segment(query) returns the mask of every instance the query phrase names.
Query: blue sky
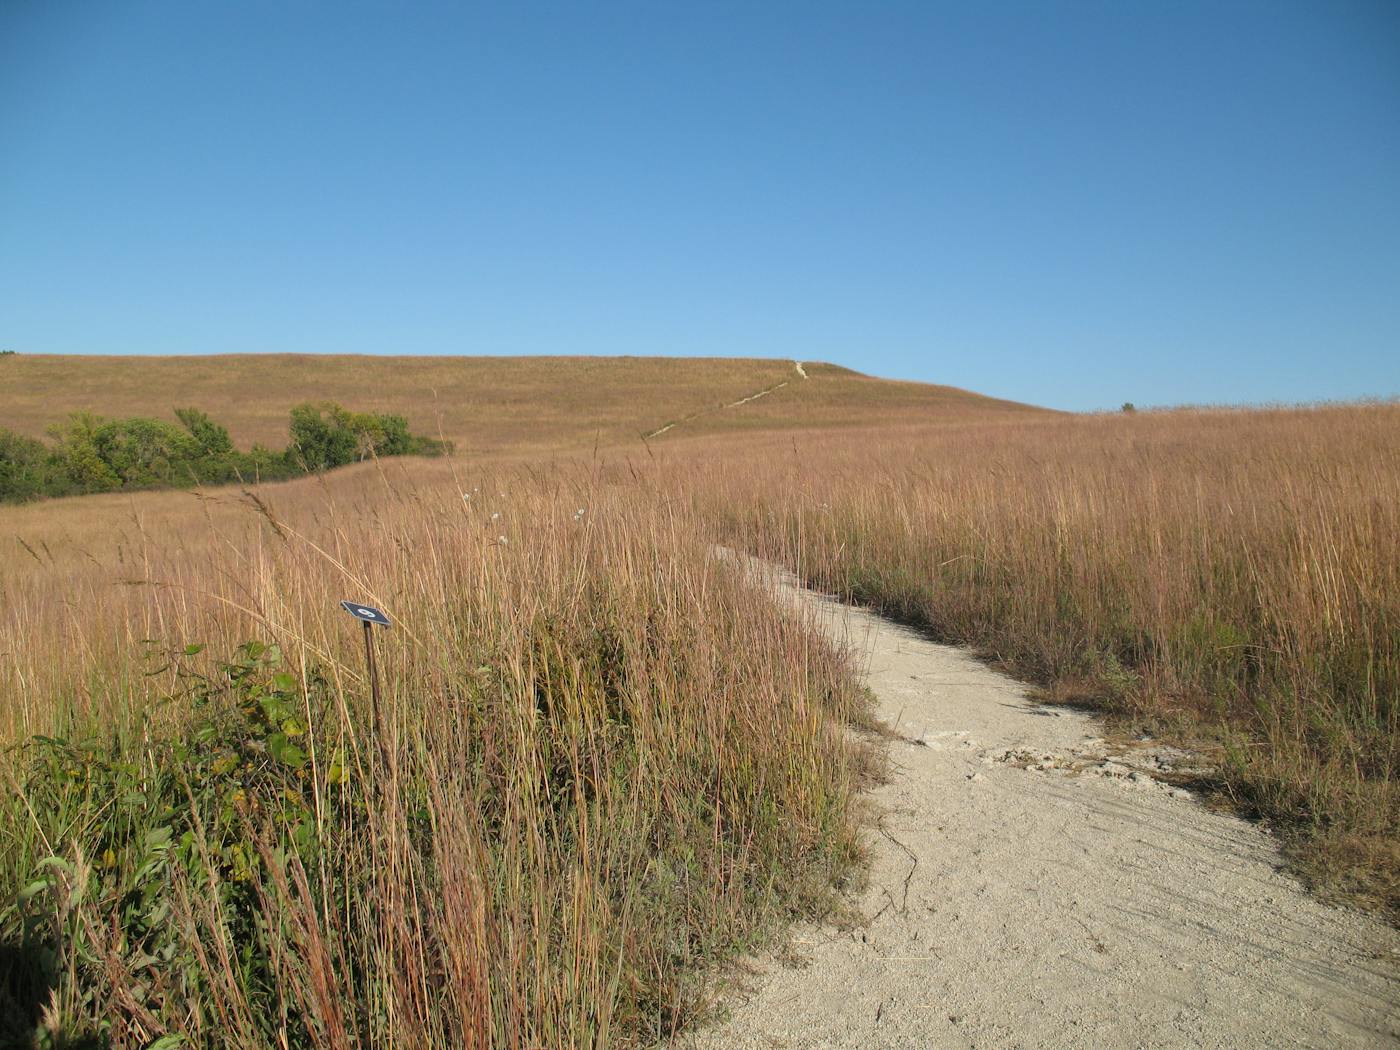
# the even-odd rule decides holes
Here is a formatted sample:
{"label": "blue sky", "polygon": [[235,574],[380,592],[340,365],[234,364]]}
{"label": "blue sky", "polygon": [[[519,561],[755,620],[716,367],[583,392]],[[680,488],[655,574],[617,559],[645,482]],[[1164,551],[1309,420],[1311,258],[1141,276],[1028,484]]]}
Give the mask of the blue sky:
{"label": "blue sky", "polygon": [[834,361],[875,374],[942,382],[1056,407],[1321,399],[1400,394],[1400,5],[1393,2],[825,3],[446,4],[0,0],[0,346],[25,352],[196,353],[273,351],[486,354],[578,353],[767,356]]}

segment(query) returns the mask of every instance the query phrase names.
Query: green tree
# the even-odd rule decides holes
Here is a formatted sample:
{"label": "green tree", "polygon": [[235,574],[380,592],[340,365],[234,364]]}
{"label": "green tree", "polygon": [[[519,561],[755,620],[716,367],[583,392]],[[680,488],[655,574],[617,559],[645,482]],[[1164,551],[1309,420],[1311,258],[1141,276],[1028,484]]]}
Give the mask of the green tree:
{"label": "green tree", "polygon": [[390,414],[352,412],[330,401],[298,405],[291,412],[291,444],[281,453],[256,444],[248,453],[236,450],[227,429],[193,407],[175,410],[180,425],[143,417],[107,420],[90,413],[76,413],[48,430],[53,446],[0,429],[0,500],[8,501],[146,487],[221,483],[236,480],[273,480],[328,469],[375,456],[438,455],[447,451],[447,443],[411,434],[404,417]]}
{"label": "green tree", "polygon": [[55,454],[56,491],[49,494],[87,493],[109,491],[120,487],[122,481],[103,459],[96,446],[95,434],[105,424],[101,417],[87,412],[72,413],[65,422],[51,426],[48,432],[59,442]]}
{"label": "green tree", "polygon": [[329,401],[317,403],[305,403],[295,406],[291,411],[289,458],[300,462],[307,470],[319,471],[354,462],[357,457],[358,438],[349,425],[349,413],[338,404]]}
{"label": "green tree", "polygon": [[40,441],[22,436],[0,427],[0,501],[18,502],[33,499],[46,493],[50,486],[54,469],[54,454]]}
{"label": "green tree", "polygon": [[291,410],[291,453],[310,470],[322,470],[374,457],[413,454],[440,454],[445,448],[441,442],[412,435],[403,416],[384,413],[359,413],[348,411],[339,404],[327,401],[301,404]]}
{"label": "green tree", "polygon": [[207,413],[194,408],[175,409],[176,416],[198,445],[202,456],[210,457],[223,457],[234,451],[234,447],[227,428],[211,420]]}
{"label": "green tree", "polygon": [[160,420],[140,417],[105,422],[93,432],[93,444],[100,458],[120,480],[123,487],[145,487],[180,483],[192,479],[194,465],[200,454],[200,447],[195,438],[180,427]]}

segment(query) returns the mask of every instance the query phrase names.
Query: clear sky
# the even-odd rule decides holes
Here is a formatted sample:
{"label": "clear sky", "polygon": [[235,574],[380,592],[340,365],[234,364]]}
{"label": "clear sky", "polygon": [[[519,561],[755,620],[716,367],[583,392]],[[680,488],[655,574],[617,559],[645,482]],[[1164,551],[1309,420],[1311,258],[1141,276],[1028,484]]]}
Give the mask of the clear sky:
{"label": "clear sky", "polygon": [[768,356],[833,361],[879,375],[931,380],[1061,408],[1400,395],[1400,3],[1390,0],[959,3],[374,3],[0,0],[0,347],[24,352],[197,353],[268,351],[487,354],[567,353]]}

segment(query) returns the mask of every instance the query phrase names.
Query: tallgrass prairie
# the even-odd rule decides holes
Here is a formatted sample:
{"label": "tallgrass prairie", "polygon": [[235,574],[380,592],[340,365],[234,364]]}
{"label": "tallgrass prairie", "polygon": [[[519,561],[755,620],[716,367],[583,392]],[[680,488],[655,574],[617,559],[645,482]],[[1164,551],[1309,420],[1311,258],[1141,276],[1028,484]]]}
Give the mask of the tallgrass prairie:
{"label": "tallgrass prairie", "polygon": [[[802,579],[976,650],[1063,701],[1096,705],[1121,725],[1195,745],[1213,762],[1215,797],[1271,823],[1317,888],[1397,911],[1396,704],[1400,667],[1400,405],[1256,411],[1186,411],[1074,417],[794,362],[603,363],[572,388],[564,364],[532,363],[512,383],[440,361],[416,366],[372,403],[333,389],[350,407],[396,411],[460,444],[450,459],[388,460],[256,488],[118,493],[0,508],[0,731],[8,802],[0,812],[6,1012],[20,1028],[141,1048],[178,1031],[190,1046],[548,1046],[649,1044],[704,1015],[716,962],[776,934],[788,919],[829,909],[860,866],[857,790],[879,767],[854,657],[750,585],[723,545],[789,565]],[[347,598],[385,608],[395,625],[375,635],[382,702],[373,704],[360,627],[338,607]],[[409,407],[433,367],[479,378],[480,397]],[[160,412],[169,377],[126,390],[110,413]],[[243,441],[260,439],[258,411],[226,418]],[[509,390],[541,404],[532,417]]]}
{"label": "tallgrass prairie", "polygon": [[[3,888],[11,1024],[44,1025],[57,1039],[102,1033],[115,1046],[142,1047],[175,1032],[193,1046],[575,1046],[650,1042],[692,1019],[705,1005],[696,974],[793,915],[821,911],[857,856],[849,802],[867,758],[843,727],[861,718],[862,702],[840,656],[792,614],[755,599],[735,567],[714,557],[702,532],[666,495],[604,467],[460,472],[457,464],[410,462],[241,491],[100,497],[11,509],[0,630],[6,736]],[[375,637],[383,698],[373,706],[358,623],[338,608],[342,597],[383,607],[395,623]]]}
{"label": "tallgrass prairie", "polygon": [[740,467],[704,455],[678,473],[735,542],[792,566],[806,581],[920,626],[942,640],[968,645],[1063,700],[1100,706],[1147,727],[1189,740],[1215,758],[1226,798],[1283,831],[1319,887],[1355,894],[1400,910],[1400,807],[1395,787],[1400,741],[1400,404],[1266,410],[1190,410],[933,427],[895,427],[771,438]]}

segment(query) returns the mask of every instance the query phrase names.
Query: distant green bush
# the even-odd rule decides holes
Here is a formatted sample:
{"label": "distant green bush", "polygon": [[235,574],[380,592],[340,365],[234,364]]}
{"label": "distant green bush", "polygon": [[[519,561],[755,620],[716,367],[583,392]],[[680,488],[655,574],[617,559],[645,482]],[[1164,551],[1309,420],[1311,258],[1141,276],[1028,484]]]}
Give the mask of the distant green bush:
{"label": "distant green bush", "polygon": [[53,464],[51,451],[42,442],[21,436],[0,427],[0,492],[5,499],[20,501],[31,499],[45,493],[52,483]]}
{"label": "distant green bush", "polygon": [[291,447],[308,470],[323,470],[376,456],[419,455],[439,455],[446,451],[444,443],[435,439],[412,435],[403,416],[388,414],[350,412],[333,402],[299,404],[291,412]]}
{"label": "distant green bush", "polygon": [[296,405],[291,411],[291,442],[280,453],[257,445],[245,453],[235,448],[227,429],[196,408],[176,409],[178,424],[144,417],[109,420],[87,413],[75,413],[49,430],[52,445],[0,428],[0,502],[22,502],[41,497],[254,480],[275,480],[330,469],[368,458],[404,455],[440,455],[450,450],[447,442],[412,434],[401,415],[352,412],[333,402]]}

